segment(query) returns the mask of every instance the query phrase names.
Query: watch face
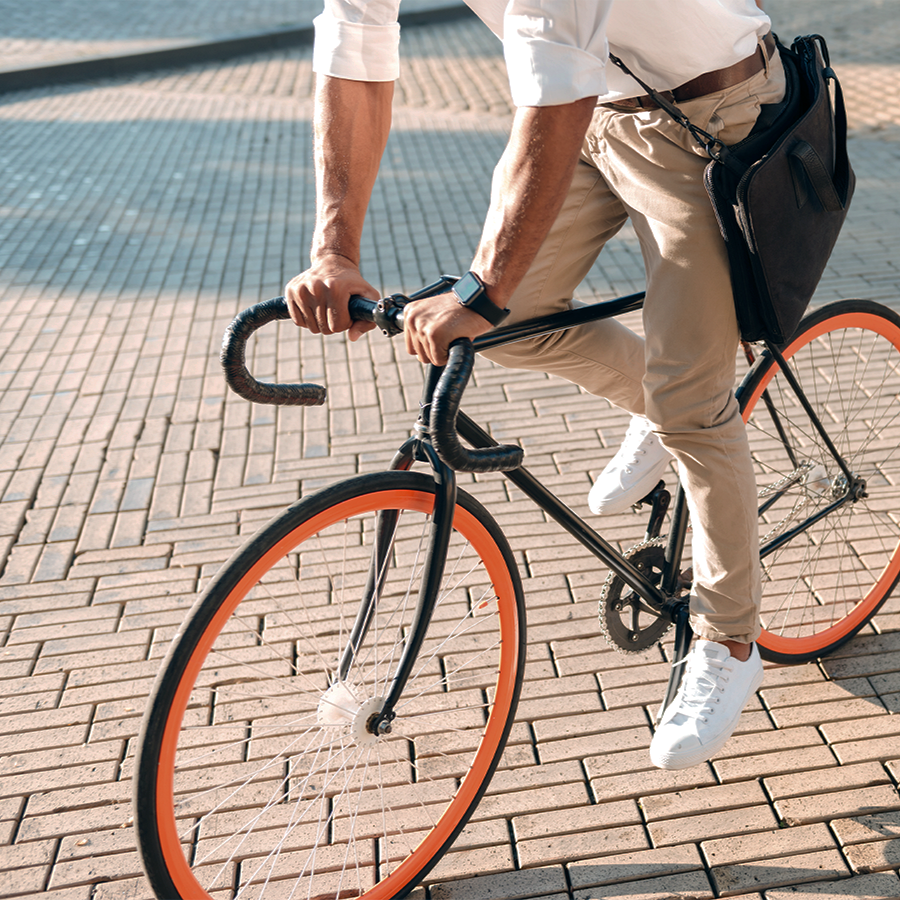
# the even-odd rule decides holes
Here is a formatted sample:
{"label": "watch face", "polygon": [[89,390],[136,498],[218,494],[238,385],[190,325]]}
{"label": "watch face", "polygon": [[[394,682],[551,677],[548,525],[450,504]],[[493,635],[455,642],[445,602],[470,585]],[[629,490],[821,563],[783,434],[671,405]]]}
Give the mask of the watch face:
{"label": "watch face", "polygon": [[468,304],[473,299],[483,291],[483,287],[476,276],[471,272],[467,272],[453,285],[453,290],[464,304]]}

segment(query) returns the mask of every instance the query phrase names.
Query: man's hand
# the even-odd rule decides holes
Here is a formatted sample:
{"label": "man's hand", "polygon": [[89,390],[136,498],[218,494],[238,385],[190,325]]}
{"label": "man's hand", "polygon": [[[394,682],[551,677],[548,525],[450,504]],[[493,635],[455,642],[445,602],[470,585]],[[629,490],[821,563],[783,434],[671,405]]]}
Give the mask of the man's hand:
{"label": "man's hand", "polygon": [[491,326],[487,320],[477,313],[460,305],[454,294],[449,293],[411,303],[404,310],[404,335],[407,352],[426,364],[443,365],[447,363],[449,343],[460,337],[474,338],[490,330]]}
{"label": "man's hand", "polygon": [[316,178],[316,224],[310,251],[312,266],[288,282],[284,292],[292,320],[316,334],[347,333],[351,341],[375,327],[373,323],[351,322],[347,307],[350,295],[360,295],[376,301],[381,294],[359,274],[360,243],[367,207],[390,128],[393,82],[362,82],[324,76],[317,76],[314,121],[314,142]]}
{"label": "man's hand", "polygon": [[357,266],[347,258],[337,255],[330,255],[319,259],[308,269],[293,278],[285,287],[285,297],[291,317],[295,324],[308,329],[315,334],[331,334],[347,331],[349,340],[354,341],[375,327],[374,323],[351,320],[348,310],[348,302],[351,295],[360,295],[376,301],[379,297],[379,292],[363,279]]}

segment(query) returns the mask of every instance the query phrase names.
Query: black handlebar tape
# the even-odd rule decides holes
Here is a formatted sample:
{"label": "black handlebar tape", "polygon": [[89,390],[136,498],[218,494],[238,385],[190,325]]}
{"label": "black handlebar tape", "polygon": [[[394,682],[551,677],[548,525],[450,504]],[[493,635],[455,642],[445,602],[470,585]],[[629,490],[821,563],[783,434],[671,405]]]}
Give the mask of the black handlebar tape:
{"label": "black handlebar tape", "polygon": [[352,295],[348,302],[348,311],[351,317],[355,321],[359,320],[371,322],[374,321],[374,314],[377,307],[377,303],[359,295]]}
{"label": "black handlebar tape", "polygon": [[499,445],[492,447],[469,450],[461,444],[456,429],[456,421],[463,392],[467,384],[474,366],[475,354],[471,340],[462,337],[451,344],[449,350],[449,359],[434,391],[429,419],[432,443],[441,459],[449,466],[458,471],[479,472],[509,471],[521,466],[524,455],[522,448],[514,445]]}
{"label": "black handlebar tape", "polygon": [[326,394],[325,388],[315,384],[276,384],[257,381],[247,370],[245,362],[245,349],[248,338],[259,328],[273,321],[289,318],[287,303],[283,296],[256,304],[238,314],[227,328],[224,336],[220,358],[228,386],[240,396],[253,402],[277,405],[312,406],[324,404]]}

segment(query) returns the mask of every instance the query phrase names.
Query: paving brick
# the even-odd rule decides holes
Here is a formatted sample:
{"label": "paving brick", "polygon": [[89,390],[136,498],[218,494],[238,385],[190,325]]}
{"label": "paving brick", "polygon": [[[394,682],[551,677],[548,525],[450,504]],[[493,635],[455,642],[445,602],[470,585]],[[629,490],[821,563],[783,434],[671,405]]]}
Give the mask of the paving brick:
{"label": "paving brick", "polygon": [[900,839],[893,839],[855,844],[845,847],[845,853],[854,872],[863,874],[900,867]]}
{"label": "paving brick", "polygon": [[833,820],[830,824],[839,841],[842,846],[857,843],[870,842],[874,840],[888,840],[900,838],[900,811],[887,811],[868,815],[863,815]]}
{"label": "paving brick", "polygon": [[[582,781],[582,775],[580,767],[576,761],[557,763],[538,767],[530,764],[514,768],[504,768],[510,764],[504,755],[503,763],[504,767],[503,771],[497,772],[492,779],[490,789],[492,793],[503,793],[538,787],[548,787],[556,784],[560,785]],[[525,757],[530,763],[534,763],[529,740],[529,746],[523,748],[526,752]],[[524,728],[519,733],[524,733]]]}
{"label": "paving brick", "polygon": [[780,818],[790,825],[795,825],[828,820],[861,813],[873,813],[884,810],[900,809],[900,798],[892,785],[882,785],[874,787],[826,793],[780,800],[775,801],[775,808]]}
{"label": "paving brick", "polygon": [[720,897],[745,893],[749,890],[763,890],[784,885],[816,881],[832,881],[846,873],[846,867],[839,851],[834,849],[806,854],[794,854],[784,857],[718,867],[711,869],[712,879]]}
{"label": "paving brick", "polygon": [[702,871],[703,863],[695,846],[689,844],[676,847],[657,848],[573,862],[566,866],[573,890],[619,884],[630,881],[640,881],[651,877],[672,876],[691,871]]}
{"label": "paving brick", "polygon": [[640,803],[648,822],[658,820],[691,816],[706,812],[754,806],[764,804],[766,797],[760,785],[754,782],[747,782],[738,784],[699,788],[653,796],[641,796]]}
{"label": "paving brick", "polygon": [[34,671],[35,661],[39,648],[37,644],[19,645],[13,647],[6,647],[0,650],[0,679],[6,680],[13,678],[18,678],[30,674]]}
{"label": "paving brick", "polygon": [[128,740],[137,736],[140,728],[141,717],[145,705],[140,697],[127,701],[120,701],[113,704],[99,704],[97,720],[92,726],[89,733],[89,740],[101,742],[119,739]]}
{"label": "paving brick", "polygon": [[105,785],[115,780],[119,769],[118,760],[110,762],[68,766],[62,769],[42,770],[40,777],[29,773],[18,775],[4,775],[0,789],[1,796],[23,796],[39,785],[41,791],[54,791],[87,785]]}
{"label": "paving brick", "polygon": [[565,893],[567,889],[565,875],[561,866],[550,866],[533,868],[453,882],[435,884],[430,889],[432,900],[467,900],[473,896],[488,900],[524,900],[528,898],[548,897],[558,893]]}
{"label": "paving brick", "polygon": [[871,760],[882,760],[894,754],[898,745],[898,739],[895,735],[833,744],[832,748],[836,756],[842,763],[847,764]]}
{"label": "paving brick", "polygon": [[895,716],[888,716],[868,718],[865,722],[852,721],[823,723],[821,730],[830,744],[838,745],[844,742],[849,742],[884,736],[900,736],[900,723]]}
{"label": "paving brick", "polygon": [[490,792],[483,798],[473,816],[473,821],[487,818],[516,816],[569,807],[581,807],[587,802],[587,790],[583,784],[572,784],[540,789],[533,789],[495,795]]}
{"label": "paving brick", "polygon": [[90,563],[77,558],[74,570],[77,577],[94,577],[101,578],[118,575],[129,575],[139,573],[148,573],[165,569],[168,561],[167,554],[164,548],[168,545],[157,545],[145,549],[156,551],[152,555],[148,554],[131,558],[115,555],[124,552],[131,548],[117,548],[109,554],[112,558],[107,561]]}
{"label": "paving brick", "polygon": [[[12,730],[8,731],[10,721],[23,716],[6,716],[3,722],[4,732],[0,737],[0,753],[22,753],[50,748],[79,744],[87,739],[89,728],[87,724],[56,727],[49,726],[45,729],[39,729],[23,733],[18,733]],[[38,712],[31,712],[27,714],[33,717],[40,715],[49,715],[54,710],[41,710]]]}
{"label": "paving brick", "polygon": [[836,849],[836,843],[828,827],[823,822],[810,825],[775,829],[770,831],[710,840],[701,844],[702,852],[711,869],[770,858],[784,857],[788,854],[799,854]]}
{"label": "paving brick", "polygon": [[10,897],[15,896],[36,896],[43,892],[43,888],[47,880],[48,868],[45,864],[26,868],[0,872],[0,896]]}
{"label": "paving brick", "polygon": [[39,842],[33,842],[11,846],[0,846],[0,872],[8,872],[32,867],[47,866],[52,862],[57,850],[56,841],[50,840]]}
{"label": "paving brick", "polygon": [[886,715],[887,711],[878,699],[874,697],[867,699],[849,697],[844,699],[808,705],[783,707],[772,710],[772,716],[779,728],[788,728],[803,725],[820,724],[850,719],[856,721],[867,718]]}
{"label": "paving brick", "polygon": [[144,876],[134,879],[117,879],[113,881],[96,883],[90,895],[91,900],[156,900]]}
{"label": "paving brick", "polygon": [[92,608],[84,610],[84,616],[76,621],[48,622],[40,622],[32,619],[29,624],[16,625],[10,636],[10,643],[29,643],[37,640],[48,641],[72,641],[76,636],[91,635],[108,635],[116,629],[118,614],[115,609],[108,607],[104,609]]}
{"label": "paving brick", "polygon": [[587,806],[572,810],[549,811],[533,815],[518,816],[512,820],[513,828],[517,843],[531,839],[622,825],[636,825],[642,822],[637,805],[633,800]]}
{"label": "paving brick", "polygon": [[739,809],[714,812],[692,816],[662,820],[647,824],[653,845],[659,847],[709,839],[713,837],[734,835],[758,831],[768,831],[778,824],[770,807],[759,805]]}
{"label": "paving brick", "polygon": [[715,896],[705,873],[701,872],[690,872],[681,874],[669,875],[664,877],[629,882],[599,889],[591,888],[573,892],[574,900],[651,900],[657,900],[661,897],[695,898],[695,900],[706,900]]}
{"label": "paving brick", "polygon": [[583,858],[590,858],[605,854],[619,854],[625,852],[635,852],[649,848],[649,842],[643,827],[639,825],[633,825],[593,830],[585,830],[567,834],[558,834],[527,840],[518,840],[516,845],[520,863],[524,866],[557,862],[566,863]]}
{"label": "paving brick", "polygon": [[887,900],[897,895],[900,890],[900,881],[894,873],[852,877],[830,882],[798,885],[766,891],[766,900],[794,900],[798,897],[808,897],[817,900],[843,900],[848,897],[852,897],[856,900]]}
{"label": "paving brick", "polygon": [[[600,734],[637,727],[646,726],[646,718],[641,709],[632,709],[609,711],[599,709],[582,715],[595,704],[599,707],[599,699],[596,694],[576,694],[566,698],[554,697],[546,698],[542,701],[527,700],[519,706],[526,706],[525,713],[517,712],[517,719],[532,721],[536,737],[540,743],[565,739],[574,735]],[[556,714],[568,710],[569,714],[561,718],[553,717],[541,718],[541,714],[554,713],[554,705]]]}
{"label": "paving brick", "polygon": [[103,743],[72,745],[51,749],[45,747],[37,748],[31,752],[9,754],[0,759],[0,774],[11,776],[57,768],[70,767],[97,762],[118,761],[122,756],[124,748],[122,742],[107,742]]}
{"label": "paving brick", "polygon": [[766,706],[773,709],[784,706],[818,704],[834,700],[843,701],[855,697],[874,697],[877,691],[867,678],[853,678],[838,682],[826,682],[818,684],[806,684],[781,687],[770,687],[766,682],[760,692]]}
{"label": "paving brick", "polygon": [[[28,821],[49,820],[44,824],[46,829],[40,832],[40,836],[62,836],[75,828],[95,828],[118,827],[130,821],[131,782],[109,781],[84,787],[69,788],[65,790],[51,790],[33,794],[29,797],[22,825],[23,829]],[[76,811],[82,815],[80,823]],[[102,823],[98,825],[88,825],[95,822]],[[69,827],[68,831],[60,830]],[[51,818],[54,824],[49,824]]]}
{"label": "paving brick", "polygon": [[58,861],[54,866],[49,885],[51,889],[86,883],[138,876],[142,873],[140,860],[136,851],[66,861]]}
{"label": "paving brick", "polygon": [[640,728],[617,730],[596,735],[544,742],[539,745],[539,754],[542,762],[551,762],[566,759],[581,758],[599,753],[618,753],[619,751],[637,748],[649,748],[652,733],[648,725]]}
{"label": "paving brick", "polygon": [[823,771],[770,777],[763,781],[772,799],[778,799],[829,792],[839,789],[856,787],[861,788],[882,784],[890,784],[890,779],[883,767],[876,763],[863,763],[855,765],[842,766]]}

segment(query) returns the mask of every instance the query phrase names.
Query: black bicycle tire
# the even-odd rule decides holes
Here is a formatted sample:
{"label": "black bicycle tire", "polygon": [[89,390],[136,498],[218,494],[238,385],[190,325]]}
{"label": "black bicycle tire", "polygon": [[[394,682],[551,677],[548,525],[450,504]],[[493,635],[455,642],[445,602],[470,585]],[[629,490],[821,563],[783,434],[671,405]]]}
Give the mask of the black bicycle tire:
{"label": "black bicycle tire", "polygon": [[[255,562],[310,518],[349,498],[390,491],[410,491],[433,496],[435,483],[428,474],[409,472],[382,472],[352,478],[300,500],[274,518],[231,557],[199,597],[171,645],[152,690],[139,735],[134,784],[135,823],[139,853],[150,884],[160,900],[197,900],[196,893],[186,894],[175,884],[162,848],[157,801],[161,748],[168,715],[190,659],[214,620],[217,612]],[[525,608],[521,582],[514,556],[498,524],[477,500],[459,489],[456,508],[469,514],[483,529],[506,567],[512,592],[515,634],[502,637],[514,648],[511,696],[501,734],[490,752],[489,764],[470,802],[455,821],[455,825],[436,853],[428,858],[402,890],[389,896],[403,897],[413,889],[439,861],[465,825],[486,790],[502,754],[513,723],[524,674],[525,648]]]}
{"label": "black bicycle tire", "polygon": [[[890,595],[900,577],[900,544],[892,551],[882,577],[875,585],[876,593],[861,600],[833,625],[836,631],[832,639],[818,640],[814,638],[792,641],[764,630],[758,641],[761,656],[768,661],[789,664],[807,662],[833,653],[861,630],[875,615]],[[900,315],[879,303],[866,300],[853,299],[832,302],[812,311],[805,316],[792,339],[781,350],[787,360],[795,359],[805,348],[811,348],[814,341],[827,335],[829,340],[840,332],[847,333],[852,330],[879,335],[897,349],[896,360],[900,365]],[[759,398],[762,386],[770,376],[774,381],[778,364],[767,351],[756,360],[737,392],[742,414],[747,419]],[[852,469],[855,448],[840,448],[851,457],[849,462]],[[838,627],[847,622],[847,628]]]}

